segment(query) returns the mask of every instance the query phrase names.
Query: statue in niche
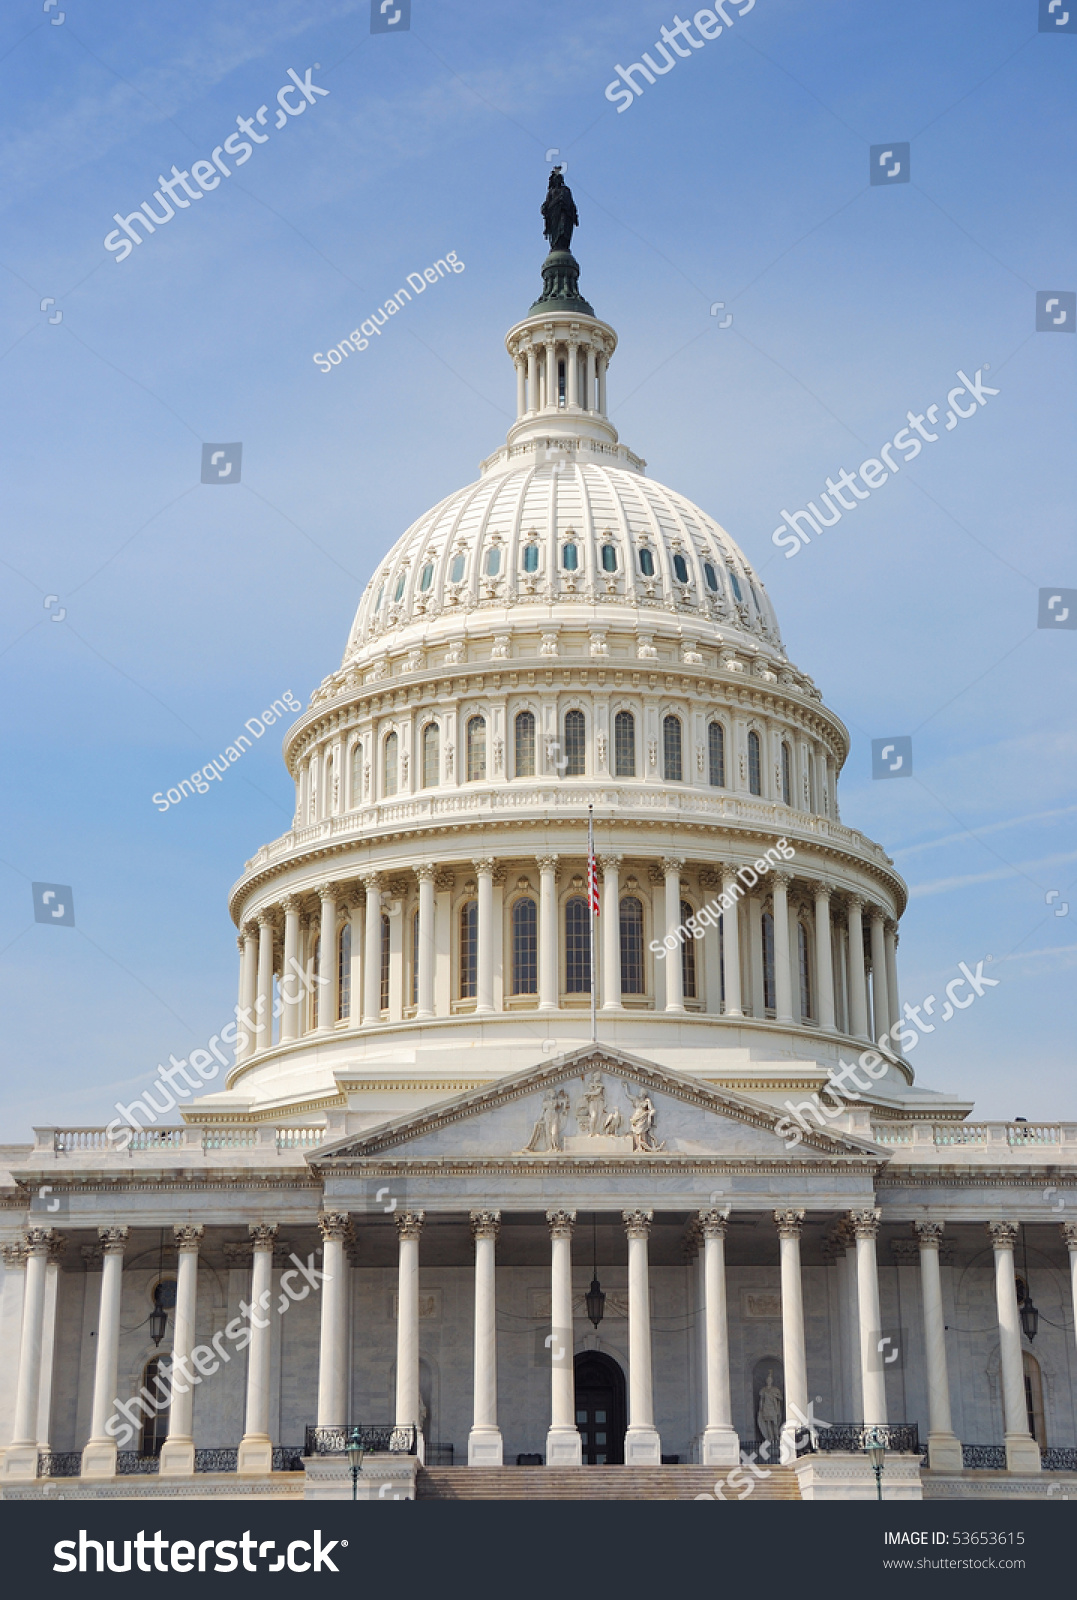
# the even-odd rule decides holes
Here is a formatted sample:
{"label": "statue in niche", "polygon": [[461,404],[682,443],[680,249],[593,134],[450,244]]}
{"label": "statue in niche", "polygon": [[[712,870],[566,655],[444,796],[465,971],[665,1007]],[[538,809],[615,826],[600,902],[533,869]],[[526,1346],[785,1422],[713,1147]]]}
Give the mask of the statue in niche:
{"label": "statue in niche", "polygon": [[607,1119],[605,1100],[605,1087],[600,1073],[595,1071],[585,1081],[584,1093],[577,1105],[576,1113],[578,1124],[581,1134],[592,1136],[600,1135],[604,1132]]}
{"label": "statue in niche", "polygon": [[633,1108],[630,1120],[630,1128],[633,1151],[641,1153],[650,1153],[664,1150],[665,1146],[656,1140],[654,1134],[657,1113],[653,1103],[646,1091],[642,1090],[638,1095],[634,1095],[626,1083],[625,1092]]}
{"label": "statue in niche", "polygon": [[547,195],[541,209],[544,222],[544,236],[548,239],[551,251],[570,251],[573,228],[579,225],[578,213],[570,190],[564,181],[562,169],[555,166],[550,172]]}
{"label": "statue in niche", "polygon": [[760,1391],[757,1415],[757,1421],[760,1437],[775,1450],[779,1445],[784,1413],[784,1398],[782,1392],[773,1382],[773,1370],[768,1370],[766,1382]]}
{"label": "statue in niche", "polygon": [[544,1095],[541,1115],[535,1123],[530,1138],[522,1153],[556,1153],[564,1151],[564,1128],[571,1108],[567,1092],[563,1086],[556,1089],[550,1089]]}

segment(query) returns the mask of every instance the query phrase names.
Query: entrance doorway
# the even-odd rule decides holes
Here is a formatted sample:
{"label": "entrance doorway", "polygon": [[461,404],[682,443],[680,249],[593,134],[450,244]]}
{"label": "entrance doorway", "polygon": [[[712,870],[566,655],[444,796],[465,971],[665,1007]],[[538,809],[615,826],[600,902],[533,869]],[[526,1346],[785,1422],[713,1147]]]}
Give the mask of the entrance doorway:
{"label": "entrance doorway", "polygon": [[626,1423],[626,1397],[624,1373],[616,1361],[601,1352],[587,1351],[575,1357],[575,1384],[576,1418],[582,1441],[582,1456],[584,1464],[623,1464]]}

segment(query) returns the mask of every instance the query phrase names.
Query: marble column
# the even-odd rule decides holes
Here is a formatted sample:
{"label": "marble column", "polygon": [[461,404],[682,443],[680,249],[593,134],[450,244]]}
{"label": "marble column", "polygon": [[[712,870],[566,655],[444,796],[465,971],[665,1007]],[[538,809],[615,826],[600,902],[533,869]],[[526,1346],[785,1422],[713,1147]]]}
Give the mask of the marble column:
{"label": "marble column", "polygon": [[358,1028],[362,1021],[363,996],[362,957],[365,898],[360,888],[356,885],[354,897],[350,906],[351,950],[351,968],[349,1026],[353,1029]]}
{"label": "marble column", "polygon": [[317,1426],[340,1427],[348,1423],[347,1382],[347,1264],[345,1245],[351,1231],[351,1219],[347,1212],[320,1212],[318,1223],[323,1242],[323,1270],[325,1278],[321,1286],[321,1314],[317,1414]]}
{"label": "marble column", "polygon": [[774,955],[776,1019],[779,1023],[793,1024],[793,993],[790,948],[788,893],[791,878],[788,873],[778,871],[771,874],[772,904],[772,915],[774,934]]}
{"label": "marble column", "polygon": [[1077,1331],[1077,1222],[1060,1223],[1060,1230],[1062,1237],[1068,1248],[1069,1260],[1071,1295],[1071,1309],[1074,1319],[1075,1331]]}
{"label": "marble column", "polygon": [[363,875],[362,881],[366,892],[366,920],[363,959],[363,1023],[376,1023],[380,1020],[381,1010],[382,926],[380,874],[375,873]]}
{"label": "marble column", "polygon": [[280,983],[282,1006],[280,1033],[281,1042],[292,1041],[299,1037],[303,990],[297,973],[299,948],[300,908],[298,897],[288,894],[281,903],[284,914],[284,943],[282,972]]}
{"label": "marble column", "polygon": [[887,996],[889,1011],[888,1029],[891,1035],[891,1048],[900,1054],[900,1042],[893,1034],[901,1019],[901,1013],[899,997],[896,958],[898,939],[898,923],[887,920],[885,927],[885,962],[887,981]]}
{"label": "marble column", "polygon": [[743,1015],[742,1000],[738,904],[733,890],[741,888],[736,876],[736,866],[729,864],[721,867],[722,889],[728,908],[722,912],[722,947],[724,967],[725,1016],[738,1017]]}
{"label": "marble column", "polygon": [[828,884],[817,882],[814,886],[815,971],[820,1028],[832,1031],[835,1027],[835,999],[834,994],[830,904],[831,890]]}
{"label": "marble column", "polygon": [[57,1317],[62,1268],[61,1264],[66,1248],[67,1238],[55,1232],[48,1246],[45,1298],[41,1345],[41,1356],[37,1413],[37,1437],[40,1450],[48,1450],[50,1446]]}
{"label": "marble column", "polygon": [[528,347],[526,354],[527,372],[527,387],[528,411],[533,413],[539,409],[538,392],[537,359],[536,349],[533,345]]}
{"label": "marble column", "polygon": [[586,380],[587,388],[585,410],[594,411],[596,403],[595,385],[596,369],[596,353],[593,346],[589,345],[586,352]]}
{"label": "marble column", "polygon": [[272,912],[264,911],[257,915],[258,935],[257,991],[255,1004],[256,1050],[263,1051],[270,1049],[273,1041],[273,987],[274,931]]}
{"label": "marble column", "polygon": [[116,1469],[117,1446],[114,1437],[105,1430],[113,1415],[117,1388],[123,1258],[129,1234],[127,1226],[99,1227],[97,1231],[103,1254],[95,1365],[90,1439],[82,1452],[81,1477],[114,1477]]}
{"label": "marble column", "polygon": [[558,1009],[559,991],[559,949],[556,888],[557,854],[537,858],[540,877],[539,947],[539,1011],[549,1011]]}
{"label": "marble column", "polygon": [[578,1465],[582,1463],[582,1442],[575,1419],[574,1363],[574,1329],[571,1246],[576,1216],[574,1211],[553,1210],[546,1213],[551,1237],[551,1331],[546,1340],[551,1360],[551,1424],[547,1435],[546,1466]]}
{"label": "marble column", "polygon": [[649,1279],[648,1240],[653,1217],[652,1210],[632,1210],[622,1212],[628,1243],[629,1324],[629,1416],[625,1444],[625,1465],[661,1465],[661,1445],[653,1414],[653,1376]]}
{"label": "marble column", "polygon": [[496,1248],[500,1225],[500,1213],[496,1211],[471,1211],[470,1219],[475,1249],[474,1366],[473,1422],[468,1441],[468,1464],[472,1466],[501,1466],[503,1462],[502,1438],[497,1415]]}
{"label": "marble column", "polygon": [[781,1429],[780,1458],[783,1465],[795,1462],[797,1434],[807,1426],[808,1412],[807,1376],[801,1276],[800,1241],[804,1210],[776,1210],[774,1216],[779,1235],[783,1355],[785,1390],[785,1420]]}
{"label": "marble column", "polygon": [[[399,1244],[397,1312],[396,1427],[419,1427],[421,1402],[420,1383],[419,1304],[419,1241],[425,1212],[404,1212],[396,1217]],[[425,1440],[418,1430],[418,1446],[420,1463],[425,1459]]]}
{"label": "marble column", "polygon": [[53,1229],[32,1227],[24,1234],[25,1276],[15,1397],[15,1407],[12,1440],[4,1456],[4,1478],[33,1479],[37,1477],[38,1441],[38,1408],[40,1391],[49,1247],[56,1235]]}
{"label": "marble column", "polygon": [[880,1348],[880,1316],[876,1250],[879,1219],[877,1210],[851,1212],[850,1218],[856,1241],[856,1262],[859,1338],[864,1421],[868,1425],[885,1425],[887,1421],[885,1378],[885,1360],[889,1350]]}
{"label": "marble column", "polygon": [[[683,858],[663,858],[662,865],[665,881],[665,937],[676,937],[681,926],[681,883],[680,874],[684,864]],[[667,946],[664,964],[666,998],[665,1007],[666,1012],[680,1012],[684,1010],[683,984],[682,947],[679,941],[673,949]]]}
{"label": "marble column", "polygon": [[239,1473],[266,1476],[272,1472],[273,1445],[269,1429],[272,1334],[272,1280],[273,1254],[278,1232],[277,1224],[248,1224],[248,1231],[253,1245],[250,1299],[251,1315],[251,1338],[248,1350],[245,1427],[239,1447],[237,1469]]}
{"label": "marble column", "polygon": [[870,915],[870,937],[872,968],[872,988],[873,1038],[878,1041],[888,1032],[890,1025],[890,1015],[886,969],[885,915],[879,907],[872,907]]}
{"label": "marble column", "polygon": [[190,1476],[194,1473],[195,1451],[193,1433],[194,1380],[191,1370],[191,1355],[196,1342],[197,1286],[198,1256],[205,1229],[203,1225],[175,1225],[172,1231],[178,1255],[177,1285],[173,1329],[173,1346],[168,1378],[172,1394],[168,1434],[161,1451],[159,1477]]}
{"label": "marble column", "polygon": [[514,361],[517,383],[517,419],[523,418],[526,408],[526,370],[524,360],[518,355]]}
{"label": "marble column", "polygon": [[[255,1046],[253,1031],[254,1011],[256,1000],[257,932],[248,925],[237,939],[237,947],[240,953],[239,993],[236,1016],[239,1024],[235,1056],[238,1063],[253,1053]],[[243,1020],[245,1013],[247,1020]]]}
{"label": "marble column", "polygon": [[493,1011],[494,943],[493,914],[493,874],[495,863],[491,857],[474,861],[477,881],[476,1000],[475,1013],[489,1013]]}
{"label": "marble column", "polygon": [[437,868],[434,863],[424,863],[415,868],[419,884],[418,909],[419,924],[418,939],[418,965],[416,1021],[431,1020],[435,1014],[435,896]]}
{"label": "marble column", "polygon": [[603,354],[599,354],[597,360],[598,412],[605,417],[607,408],[606,401],[606,389],[607,357]]}
{"label": "marble column", "polygon": [[579,407],[578,388],[579,346],[577,342],[569,342],[566,347],[566,405],[574,409]]}
{"label": "marble column", "polygon": [[1006,1467],[1010,1472],[1039,1472],[1042,1467],[1040,1450],[1028,1427],[1021,1334],[1015,1279],[1014,1254],[1018,1233],[1018,1225],[1009,1221],[989,1222],[987,1228],[994,1252],[996,1296],[999,1333],[1000,1370],[1005,1426]]}
{"label": "marble column", "polygon": [[318,1033],[331,1033],[336,1024],[339,1005],[339,963],[337,943],[337,886],[329,881],[318,885],[320,905],[318,992]]}
{"label": "marble column", "polygon": [[558,367],[556,356],[556,343],[551,340],[545,344],[545,392],[544,397],[546,408],[558,409],[559,399]]}
{"label": "marble column", "polygon": [[601,908],[602,936],[602,1010],[622,1011],[619,898],[619,874],[622,858],[617,855],[606,855],[601,858],[603,885]]}
{"label": "marble column", "polygon": [[727,1229],[727,1214],[719,1210],[704,1210],[699,1213],[699,1226],[703,1241],[703,1267],[706,1379],[706,1416],[702,1442],[702,1462],[708,1465],[736,1465],[740,1462],[739,1439],[732,1422],[729,1361],[726,1278],[724,1243]]}
{"label": "marble column", "polygon": [[859,896],[851,895],[847,901],[848,955],[849,1008],[849,1032],[858,1037],[868,1038],[868,1028],[865,966],[863,952],[863,936],[862,913],[864,902]]}
{"label": "marble column", "polygon": [[943,1223],[917,1222],[913,1226],[919,1245],[929,1419],[928,1448],[928,1465],[931,1470],[961,1472],[963,1464],[961,1443],[953,1432],[948,1374],[940,1269],[940,1247],[943,1231]]}

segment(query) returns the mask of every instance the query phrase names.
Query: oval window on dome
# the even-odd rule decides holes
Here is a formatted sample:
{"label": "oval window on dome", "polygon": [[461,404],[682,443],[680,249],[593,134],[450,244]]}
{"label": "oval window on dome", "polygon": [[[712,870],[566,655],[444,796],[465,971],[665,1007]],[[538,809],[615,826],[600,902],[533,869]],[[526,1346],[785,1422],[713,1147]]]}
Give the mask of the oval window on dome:
{"label": "oval window on dome", "polygon": [[729,575],[735,598],[739,604],[743,602],[743,594],[736,573],[731,571]]}
{"label": "oval window on dome", "polygon": [[490,577],[496,577],[500,571],[501,559],[501,549],[495,546],[490,548],[487,553],[486,560],[486,574]]}
{"label": "oval window on dome", "polygon": [[639,553],[639,560],[640,570],[643,576],[649,578],[654,576],[654,561],[652,552],[649,548],[643,547]]}
{"label": "oval window on dome", "polygon": [[380,609],[384,595],[385,584],[383,583],[379,588],[374,605],[375,612]]}
{"label": "oval window on dome", "polygon": [[601,551],[602,569],[607,572],[615,572],[617,569],[617,553],[615,545],[610,544],[604,544]]}
{"label": "oval window on dome", "polygon": [[683,555],[678,553],[673,556],[673,564],[675,576],[678,582],[682,584],[687,584],[689,580],[687,564]]}
{"label": "oval window on dome", "polygon": [[395,586],[393,598],[394,603],[399,602],[403,595],[406,581],[406,573],[402,572],[399,576]]}
{"label": "oval window on dome", "polygon": [[707,585],[712,591],[717,591],[719,586],[716,572],[714,566],[709,562],[704,562],[704,572]]}
{"label": "oval window on dome", "polygon": [[578,547],[573,543],[566,543],[562,550],[562,562],[563,566],[566,571],[576,571],[578,567]]}
{"label": "oval window on dome", "polygon": [[533,573],[538,570],[539,560],[539,547],[535,544],[528,544],[523,550],[523,570],[528,573]]}
{"label": "oval window on dome", "polygon": [[749,579],[749,586],[753,601],[758,612],[761,612],[762,608],[760,602],[758,594],[753,583]]}
{"label": "oval window on dome", "polygon": [[423,568],[421,574],[419,587],[422,592],[426,592],[430,588],[433,578],[434,567],[432,563],[428,563]]}
{"label": "oval window on dome", "polygon": [[466,556],[462,553],[455,555],[451,563],[449,576],[451,582],[455,583],[461,581],[464,575]]}

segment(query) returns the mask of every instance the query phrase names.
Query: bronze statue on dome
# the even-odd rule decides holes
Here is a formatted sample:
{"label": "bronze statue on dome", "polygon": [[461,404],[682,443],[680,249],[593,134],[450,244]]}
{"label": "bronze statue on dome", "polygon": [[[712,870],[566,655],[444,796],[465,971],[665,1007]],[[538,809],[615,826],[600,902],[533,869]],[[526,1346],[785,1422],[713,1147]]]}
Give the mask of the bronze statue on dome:
{"label": "bronze statue on dome", "polygon": [[570,190],[564,181],[562,168],[554,166],[550,173],[547,196],[541,208],[544,224],[544,236],[548,239],[551,251],[570,251],[573,229],[579,225],[578,213]]}

